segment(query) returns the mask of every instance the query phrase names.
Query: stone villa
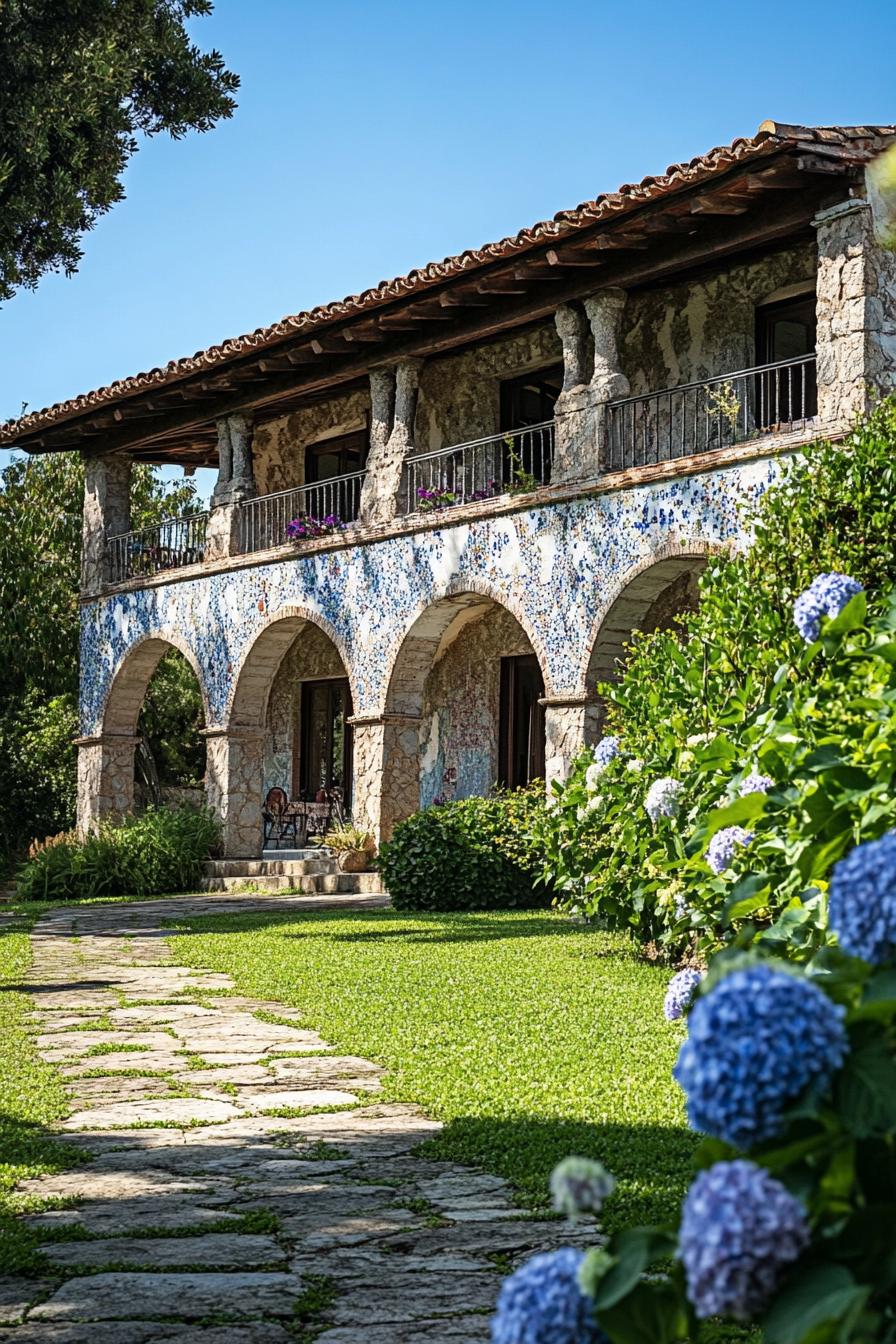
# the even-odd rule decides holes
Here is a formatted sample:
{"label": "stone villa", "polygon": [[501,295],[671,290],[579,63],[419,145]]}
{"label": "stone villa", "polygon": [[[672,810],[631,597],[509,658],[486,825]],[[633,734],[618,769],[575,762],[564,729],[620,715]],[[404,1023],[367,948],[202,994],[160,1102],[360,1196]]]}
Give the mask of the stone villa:
{"label": "stone villa", "polygon": [[[765,122],[756,134],[578,206],[517,234],[2,426],[0,442],[36,453],[79,451],[85,459],[79,809],[83,828],[133,804],[136,727],[147,684],[161,656],[173,645],[193,666],[205,701],[208,800],[221,816],[228,857],[260,854],[262,799],[275,784],[296,798],[336,787],[350,802],[355,819],[381,836],[421,805],[563,774],[575,753],[600,732],[595,682],[611,675],[632,628],[657,626],[688,602],[707,553],[738,540],[737,505],[766,487],[783,458],[814,436],[839,436],[876,395],[896,388],[896,256],[880,247],[865,166],[896,138],[896,127],[812,128]],[[133,461],[218,468],[209,511],[133,532],[128,484]]]}

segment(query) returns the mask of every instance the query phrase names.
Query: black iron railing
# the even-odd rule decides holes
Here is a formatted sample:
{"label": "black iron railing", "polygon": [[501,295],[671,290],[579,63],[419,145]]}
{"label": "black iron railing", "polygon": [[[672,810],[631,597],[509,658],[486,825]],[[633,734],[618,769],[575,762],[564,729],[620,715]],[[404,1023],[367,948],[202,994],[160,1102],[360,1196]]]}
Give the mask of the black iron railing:
{"label": "black iron railing", "polygon": [[806,428],[817,412],[815,354],[778,362],[611,403],[606,408],[602,470],[620,470],[665,462],[730,446],[771,434],[791,432]]}
{"label": "black iron railing", "polygon": [[179,568],[203,561],[205,553],[208,511],[174,519],[169,519],[149,527],[112,536],[108,540],[109,579],[114,583],[138,577],[147,577],[163,571]]}
{"label": "black iron railing", "polygon": [[405,460],[400,495],[401,513],[431,512],[456,505],[512,493],[525,493],[549,482],[554,451],[555,433],[554,421],[536,425],[463,443],[432,452],[415,454]]}
{"label": "black iron railing", "polygon": [[362,470],[293,489],[257,497],[241,504],[239,511],[239,542],[242,553],[248,553],[306,538],[338,532],[358,517],[362,487],[366,472]]}

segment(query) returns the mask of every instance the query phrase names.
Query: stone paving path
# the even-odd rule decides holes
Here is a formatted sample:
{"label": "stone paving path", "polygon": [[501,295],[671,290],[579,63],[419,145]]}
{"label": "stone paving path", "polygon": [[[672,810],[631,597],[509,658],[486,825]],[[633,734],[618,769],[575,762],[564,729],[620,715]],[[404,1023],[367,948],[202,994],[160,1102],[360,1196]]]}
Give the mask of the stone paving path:
{"label": "stone paving path", "polygon": [[[56,909],[34,929],[34,961],[29,980],[39,1052],[62,1069],[71,1097],[71,1112],[60,1129],[93,1160],[68,1172],[22,1183],[21,1192],[57,1200],[60,1206],[29,1216],[30,1224],[53,1232],[43,1251],[59,1272],[42,1280],[0,1280],[0,1321],[15,1344],[145,1344],[173,1340],[218,1344],[290,1344],[315,1337],[323,1344],[483,1344],[502,1275],[534,1250],[595,1241],[593,1227],[527,1219],[512,1203],[504,1181],[490,1174],[415,1156],[414,1149],[440,1128],[415,1106],[379,1103],[380,1068],[366,1059],[337,1055],[291,1008],[236,996],[229,976],[176,966],[176,936],[162,926],[173,917],[207,913],[382,904],[381,898],[253,898],[219,895],[117,906]],[[304,1324],[311,1306],[319,1313],[312,1326]]]}

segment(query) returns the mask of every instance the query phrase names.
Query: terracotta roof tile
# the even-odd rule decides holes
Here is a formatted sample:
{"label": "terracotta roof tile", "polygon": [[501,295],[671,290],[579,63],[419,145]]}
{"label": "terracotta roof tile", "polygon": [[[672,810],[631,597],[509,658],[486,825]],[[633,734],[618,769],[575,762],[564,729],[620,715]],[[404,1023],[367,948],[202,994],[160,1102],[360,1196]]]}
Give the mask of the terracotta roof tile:
{"label": "terracotta roof tile", "polygon": [[719,146],[684,163],[671,164],[662,175],[648,175],[639,182],[626,184],[505,238],[416,269],[357,294],[302,312],[166,364],[23,416],[0,425],[0,443],[10,443],[23,436],[151,388],[160,387],[258,351],[304,331],[310,334],[329,323],[355,317],[493,262],[507,259],[550,241],[566,237],[578,230],[719,174],[747,159],[764,155],[788,145],[835,147],[853,153],[860,162],[896,135],[896,126],[824,127],[812,128],[764,121],[755,136],[735,139],[730,145]]}

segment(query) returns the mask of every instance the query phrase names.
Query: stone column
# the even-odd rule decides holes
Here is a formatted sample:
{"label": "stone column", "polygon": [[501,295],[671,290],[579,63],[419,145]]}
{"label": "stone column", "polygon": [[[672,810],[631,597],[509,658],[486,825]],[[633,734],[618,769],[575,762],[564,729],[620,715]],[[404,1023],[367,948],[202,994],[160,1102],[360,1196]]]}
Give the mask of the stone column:
{"label": "stone column", "polygon": [[130,459],[122,455],[98,454],[84,456],[85,482],[82,535],[81,581],[82,593],[86,595],[97,593],[110,577],[107,543],[110,536],[130,531],[130,487],[132,464]]}
{"label": "stone column", "polygon": [[206,794],[208,805],[220,820],[222,828],[222,850],[225,858],[258,858],[262,853],[263,825],[261,811],[263,799],[263,752],[265,733],[262,728],[236,727],[228,729],[218,727],[204,730],[207,745]]}
{"label": "stone column", "polygon": [[817,344],[818,419],[824,429],[848,427],[854,418],[868,410],[877,398],[896,389],[896,254],[882,247],[876,236],[871,203],[863,199],[849,199],[819,213],[813,221],[817,236],[818,260],[816,297]]}
{"label": "stone column", "polygon": [[252,454],[252,419],[245,415],[233,415],[217,420],[218,452],[219,464],[217,481],[211,497],[211,508],[206,534],[205,560],[215,560],[239,553],[238,505],[241,501],[253,498],[257,495]]}
{"label": "stone column", "polygon": [[592,696],[577,694],[544,697],[539,703],[545,708],[545,771],[548,796],[552,792],[551,785],[554,780],[563,781],[569,774],[574,761],[584,747],[595,744],[599,735],[600,707]]}
{"label": "stone column", "polygon": [[[399,362],[393,369],[376,370],[371,376],[372,423],[371,432],[371,447],[361,502],[361,520],[365,523],[384,523],[396,517],[404,458],[414,447],[413,436],[422,360],[408,359]],[[385,431],[390,411],[390,402],[394,405],[390,430],[387,437]]]}
{"label": "stone column", "polygon": [[630,384],[620,367],[618,351],[618,335],[621,319],[627,296],[623,289],[608,287],[585,300],[585,308],[591,327],[594,344],[594,365],[589,387],[591,402],[591,419],[589,456],[592,470],[590,474],[598,474],[607,458],[607,418],[605,410],[607,403],[630,395]]}
{"label": "stone column", "polygon": [[589,413],[591,402],[589,387],[590,372],[587,366],[587,347],[588,325],[582,310],[562,304],[555,313],[555,324],[562,343],[564,368],[563,388],[555,406],[555,447],[551,478],[552,484],[565,484],[593,474],[597,464],[588,463],[588,445],[591,438]]}
{"label": "stone column", "polygon": [[349,720],[353,727],[353,820],[356,825],[373,833],[378,843],[390,837],[396,823],[419,809],[419,745],[420,715],[388,714],[380,717],[357,716]]}
{"label": "stone column", "polygon": [[78,753],[77,782],[78,786],[77,829],[82,836],[97,830],[102,822],[119,817],[131,811],[134,803],[134,754],[139,738],[133,734],[106,734],[77,739]]}

